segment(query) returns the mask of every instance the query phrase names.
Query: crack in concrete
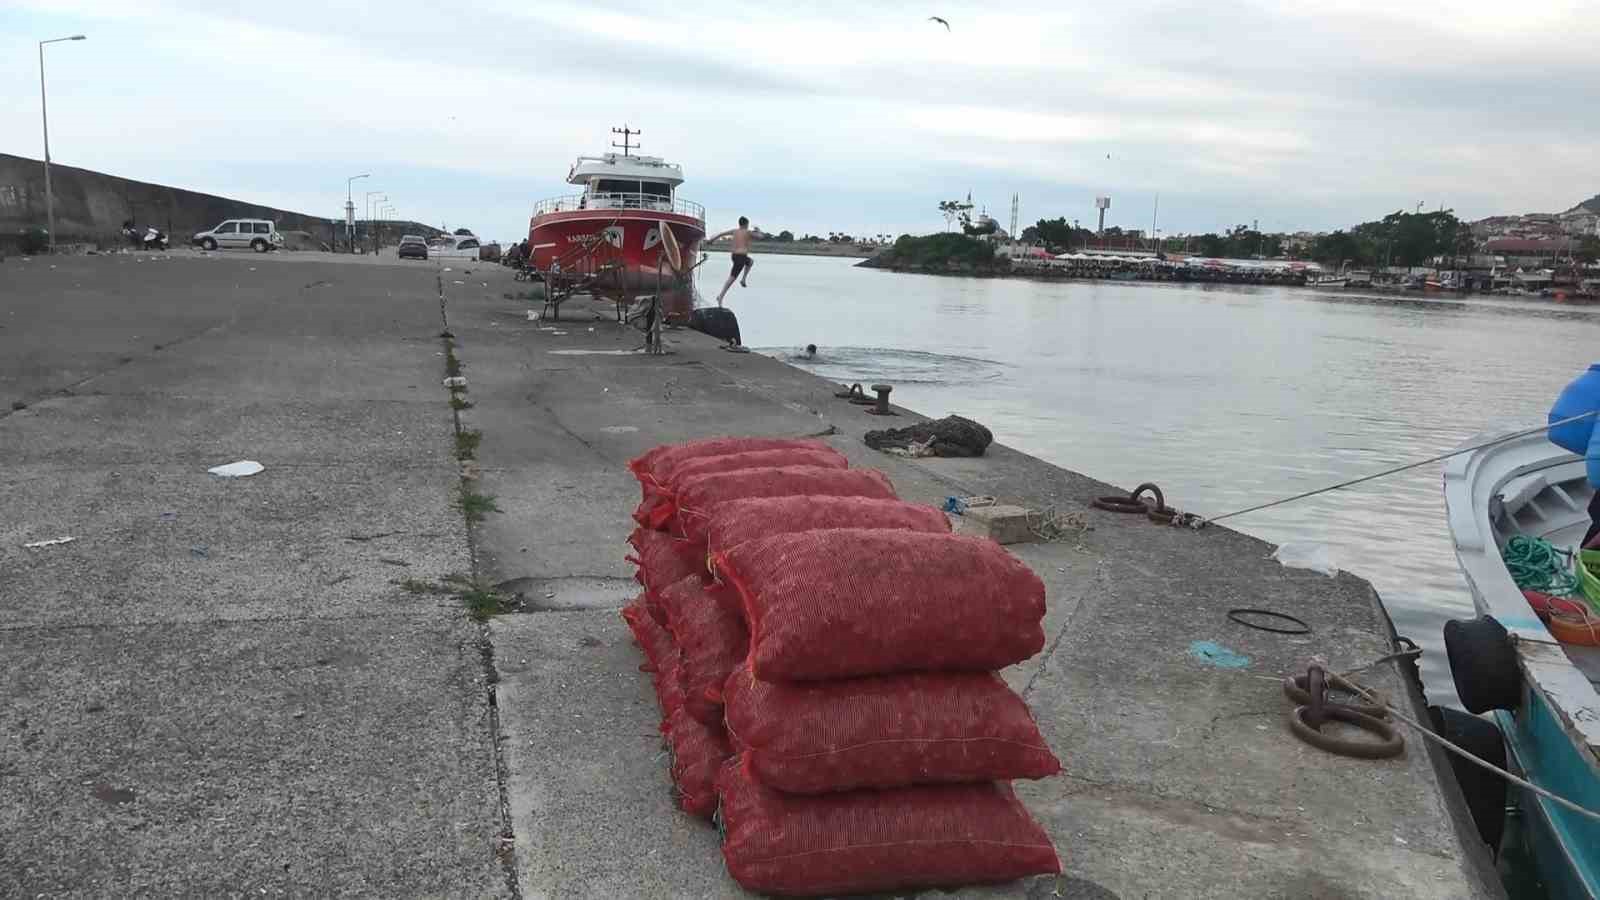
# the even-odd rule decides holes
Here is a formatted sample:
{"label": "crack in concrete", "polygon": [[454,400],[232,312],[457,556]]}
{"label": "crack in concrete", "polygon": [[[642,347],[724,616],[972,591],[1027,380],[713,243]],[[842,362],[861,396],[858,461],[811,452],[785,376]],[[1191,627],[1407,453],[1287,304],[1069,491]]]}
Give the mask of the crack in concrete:
{"label": "crack in concrete", "polygon": [[[523,896],[516,864],[515,843],[516,839],[510,805],[509,772],[503,748],[503,737],[498,704],[497,687],[499,676],[495,661],[495,651],[487,622],[481,622],[477,644],[484,673],[489,716],[489,732],[496,782],[501,825],[494,854],[502,869],[507,889],[513,900],[520,900]],[[450,329],[447,302],[443,286],[442,273],[435,273],[442,327],[440,338],[448,357],[454,346],[454,336]],[[463,526],[466,534],[472,580],[475,585],[480,577],[479,549],[472,523],[463,512]],[[464,431],[460,409],[451,406],[454,433],[459,436]]]}

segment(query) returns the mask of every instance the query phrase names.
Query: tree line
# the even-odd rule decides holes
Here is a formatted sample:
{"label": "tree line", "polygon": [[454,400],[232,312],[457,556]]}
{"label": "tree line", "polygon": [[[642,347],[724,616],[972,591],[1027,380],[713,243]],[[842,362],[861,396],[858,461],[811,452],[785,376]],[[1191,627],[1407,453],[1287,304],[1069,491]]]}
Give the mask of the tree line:
{"label": "tree line", "polygon": [[[1407,212],[1401,209],[1380,219],[1316,236],[1310,243],[1291,246],[1285,235],[1266,233],[1242,224],[1226,232],[1163,238],[1161,250],[1227,258],[1270,258],[1291,255],[1328,264],[1348,263],[1353,266],[1417,266],[1430,264],[1437,258],[1451,259],[1468,257],[1477,249],[1469,224],[1458,219],[1451,210]],[[1039,244],[1056,253],[1079,249],[1100,238],[1093,230],[1077,227],[1063,217],[1040,220],[1022,231],[1022,241]],[[1600,260],[1600,239],[1588,236],[1573,241],[1573,256],[1582,263]],[[1145,237],[1141,232],[1111,227],[1103,235],[1108,239]]]}

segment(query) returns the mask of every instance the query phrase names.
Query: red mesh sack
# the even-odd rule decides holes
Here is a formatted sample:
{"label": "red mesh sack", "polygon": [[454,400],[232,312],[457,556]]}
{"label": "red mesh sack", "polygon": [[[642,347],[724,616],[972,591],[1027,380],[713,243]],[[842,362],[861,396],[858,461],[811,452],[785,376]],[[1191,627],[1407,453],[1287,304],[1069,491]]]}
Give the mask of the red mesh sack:
{"label": "red mesh sack", "polygon": [[717,571],[740,595],[751,637],[751,663],[755,677],[771,681],[809,681],[917,671],[993,670],[1022,661],[1044,648],[1045,586],[1031,570],[992,541],[973,537],[894,530],[830,529],[752,539],[713,557]]}
{"label": "red mesh sack", "polygon": [[649,592],[654,593],[690,575],[705,577],[708,573],[704,545],[675,539],[665,533],[637,527],[628,539],[635,551],[626,558],[637,565],[635,579]]}
{"label": "red mesh sack", "polygon": [[753,774],[765,785],[790,793],[811,794],[862,788],[891,788],[922,784],[1041,778],[1057,774],[1061,766],[1044,741],[1024,701],[995,674],[984,672],[943,672],[896,675],[818,682],[769,682],[756,679],[747,668],[739,668],[726,681],[726,727],[733,741],[745,753]]}
{"label": "red mesh sack", "polygon": [[1058,874],[1061,866],[1050,840],[1004,782],[922,786],[880,791],[856,791],[808,796],[781,793],[756,781],[740,756],[721,768],[717,783],[724,834],[723,853],[730,874],[746,889],[763,893],[805,896],[861,893],[1004,882],[1034,875]]}
{"label": "red mesh sack", "polygon": [[732,754],[724,731],[720,725],[707,725],[690,716],[685,709],[678,709],[663,726],[671,759],[670,773],[681,808],[690,814],[710,819],[717,806],[715,779],[720,769]]}
{"label": "red mesh sack", "polygon": [[643,484],[647,478],[661,478],[670,473],[671,469],[682,462],[697,457],[723,455],[751,451],[792,448],[809,449],[827,449],[827,444],[815,439],[758,437],[721,437],[704,439],[678,444],[670,444],[657,446],[627,463],[628,468]]}
{"label": "red mesh sack", "polygon": [[694,476],[743,470],[795,466],[840,469],[848,468],[848,460],[833,448],[782,448],[692,458],[675,465],[668,473],[655,479],[648,479],[644,485],[646,499],[636,511],[635,519],[639,521],[639,512],[644,510],[644,518],[639,524],[654,528],[666,528],[676,510],[675,502],[676,487]]}
{"label": "red mesh sack", "polygon": [[642,597],[622,609],[621,615],[648,661],[640,668],[650,673],[664,723],[684,706],[678,649],[667,631],[647,609]]}
{"label": "red mesh sack", "polygon": [[935,533],[950,533],[949,517],[935,507],[899,501],[859,497],[808,496],[803,495],[732,500],[718,505],[707,523],[707,548],[712,551],[725,551],[746,540],[773,535],[829,528],[883,528]]}
{"label": "red mesh sack", "polygon": [[702,583],[692,579],[685,579],[660,592],[659,601],[669,630],[680,653],[680,677],[685,709],[705,724],[722,726],[724,684],[731,673],[744,662],[748,654],[748,634],[738,609],[736,595],[724,585]]}
{"label": "red mesh sack", "polygon": [[705,542],[708,518],[720,504],[736,499],[801,495],[866,497],[877,499],[898,499],[887,476],[873,469],[842,469],[807,467],[781,467],[705,474],[686,478],[679,483],[674,497],[680,535],[692,541]]}

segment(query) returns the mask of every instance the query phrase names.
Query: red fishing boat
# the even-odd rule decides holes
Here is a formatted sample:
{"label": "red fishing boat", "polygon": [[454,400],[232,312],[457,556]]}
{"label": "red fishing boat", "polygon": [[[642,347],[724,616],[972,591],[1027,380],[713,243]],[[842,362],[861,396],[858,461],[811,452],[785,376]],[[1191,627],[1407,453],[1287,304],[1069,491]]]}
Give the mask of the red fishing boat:
{"label": "red fishing boat", "polygon": [[[637,155],[631,139],[640,133],[626,128],[612,130],[624,138],[619,150],[596,157],[578,157],[565,179],[583,192],[539,201],[534,208],[528,240],[531,265],[541,272],[565,278],[587,279],[593,292],[617,297],[653,293],[666,284],[677,283],[680,290],[688,284],[682,261],[694,261],[705,233],[703,206],[675,196],[684,179],[681,167],[657,157]],[[670,229],[682,254],[679,260],[669,259],[662,246],[662,229]]]}

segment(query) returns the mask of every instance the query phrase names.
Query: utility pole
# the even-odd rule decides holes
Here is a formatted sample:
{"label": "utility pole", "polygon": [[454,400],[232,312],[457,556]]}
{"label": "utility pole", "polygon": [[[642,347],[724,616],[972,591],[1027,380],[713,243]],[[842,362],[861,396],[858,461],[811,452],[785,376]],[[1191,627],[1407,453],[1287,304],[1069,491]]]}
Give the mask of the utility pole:
{"label": "utility pole", "polygon": [[1160,248],[1156,238],[1157,232],[1157,219],[1159,208],[1159,191],[1155,195],[1152,217],[1151,235],[1152,243],[1152,248],[1158,255],[1160,252]]}
{"label": "utility pole", "polygon": [[48,124],[45,81],[44,46],[50,43],[85,40],[87,36],[79,34],[68,37],[39,41],[39,60],[41,95],[41,111],[43,131],[45,189],[47,213],[47,247],[50,252],[54,252],[56,233],[53,210],[53,194],[51,180],[51,161],[48,138]]}

